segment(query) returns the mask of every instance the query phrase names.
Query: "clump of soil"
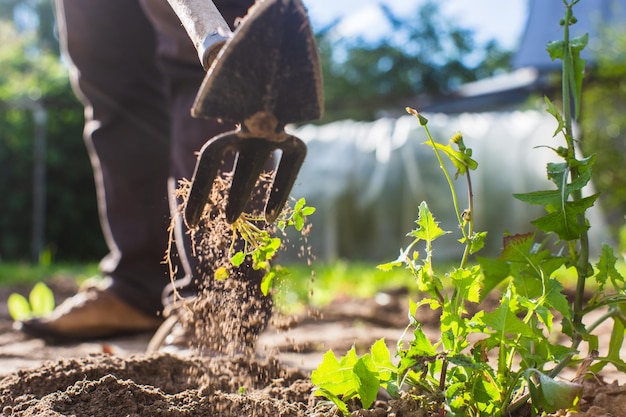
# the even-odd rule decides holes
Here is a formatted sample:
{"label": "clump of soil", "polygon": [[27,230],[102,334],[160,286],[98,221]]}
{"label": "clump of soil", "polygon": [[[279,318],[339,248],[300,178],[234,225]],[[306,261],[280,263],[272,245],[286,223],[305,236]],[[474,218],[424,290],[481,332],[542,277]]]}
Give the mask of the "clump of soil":
{"label": "clump of soil", "polygon": [[166,416],[170,417],[210,415],[231,416],[302,416],[309,403],[311,384],[303,373],[294,369],[286,369],[273,359],[257,360],[242,356],[214,358],[209,359],[193,358],[184,359],[176,356],[159,354],[151,356],[140,356],[124,359],[106,355],[96,355],[85,358],[50,362],[40,368],[17,372],[0,381],[0,408],[3,416]]}

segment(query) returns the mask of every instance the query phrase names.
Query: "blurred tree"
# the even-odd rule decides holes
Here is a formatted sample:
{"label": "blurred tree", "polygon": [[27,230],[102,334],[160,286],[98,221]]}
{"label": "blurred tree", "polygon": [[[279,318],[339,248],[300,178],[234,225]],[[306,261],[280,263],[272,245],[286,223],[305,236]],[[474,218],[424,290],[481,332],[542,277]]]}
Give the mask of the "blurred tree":
{"label": "blurred tree", "polygon": [[601,193],[599,198],[616,235],[619,227],[625,225],[626,205],[626,167],[624,163],[626,152],[626,119],[623,115],[626,111],[626,32],[622,29],[608,29],[601,35],[601,39],[591,45],[595,63],[585,81],[583,93],[583,106],[580,123],[582,131],[582,150],[586,155],[595,154],[597,159],[594,168],[594,184]]}
{"label": "blurred tree", "polygon": [[333,24],[318,35],[325,87],[326,113],[325,121],[349,118],[372,121],[384,109],[402,109],[410,99],[413,103],[418,96],[426,95],[434,98],[464,83],[491,76],[498,72],[509,68],[511,53],[503,50],[494,40],[484,45],[477,45],[472,31],[458,26],[442,15],[436,2],[431,0],[422,5],[413,13],[401,18],[384,6],[380,6],[392,29],[388,35],[375,42],[368,42],[362,39],[337,39]]}
{"label": "blurred tree", "polygon": [[37,30],[28,30],[19,34],[13,21],[0,21],[0,137],[0,234],[0,259],[28,259],[30,255],[33,201],[34,108],[41,106],[47,111],[46,134],[48,144],[45,155],[46,173],[46,196],[45,245],[57,259],[93,260],[104,253],[105,247],[98,221],[95,194],[90,164],[82,139],[83,116],[82,107],[75,98],[70,88],[67,71],[60,62],[55,49],[39,42]]}

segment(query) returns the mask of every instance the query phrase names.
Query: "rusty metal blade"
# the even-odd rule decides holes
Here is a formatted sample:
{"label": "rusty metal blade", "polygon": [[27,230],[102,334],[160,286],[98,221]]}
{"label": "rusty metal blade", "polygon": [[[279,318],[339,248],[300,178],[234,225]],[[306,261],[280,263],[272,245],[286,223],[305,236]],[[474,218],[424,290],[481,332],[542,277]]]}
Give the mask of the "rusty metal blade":
{"label": "rusty metal blade", "polygon": [[233,38],[227,41],[206,76],[192,108],[192,114],[197,117],[209,117],[241,122],[259,112],[272,113],[282,125],[318,119],[322,116],[323,98],[320,65],[315,40],[305,8],[300,0],[264,0],[256,3],[241,24],[235,31]]}
{"label": "rusty metal blade", "polygon": [[184,214],[184,218],[185,222],[189,228],[195,228],[198,224],[204,210],[205,205],[209,202],[211,190],[219,169],[221,167],[224,154],[233,146],[233,141],[237,139],[235,132],[231,131],[215,137],[208,141],[201,149],[192,179],[191,186],[185,203]]}
{"label": "rusty metal blade", "polygon": [[282,210],[288,198],[296,179],[298,173],[305,159],[307,151],[305,143],[300,139],[294,136],[290,136],[287,140],[281,143],[279,147],[282,151],[282,155],[277,169],[274,178],[272,189],[265,208],[265,215],[266,221],[270,224],[274,222]]}
{"label": "rusty metal blade", "polygon": [[226,208],[226,218],[229,223],[233,223],[240,216],[251,197],[252,191],[270,154],[274,148],[272,143],[263,139],[257,138],[238,139],[237,146],[238,153],[233,172],[233,176],[231,188],[228,197],[228,202]]}

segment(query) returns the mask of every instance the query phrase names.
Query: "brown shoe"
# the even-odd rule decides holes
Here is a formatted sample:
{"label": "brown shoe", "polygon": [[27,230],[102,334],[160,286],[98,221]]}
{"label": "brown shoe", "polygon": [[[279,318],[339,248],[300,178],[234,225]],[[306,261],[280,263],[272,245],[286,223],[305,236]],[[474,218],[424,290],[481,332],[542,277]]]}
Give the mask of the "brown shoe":
{"label": "brown shoe", "polygon": [[92,285],[80,290],[77,294],[66,300],[46,317],[29,319],[21,322],[15,322],[14,327],[30,336],[44,339],[52,343],[63,343],[153,331],[162,323],[162,319],[155,316],[148,315],[127,304],[107,289],[110,281],[104,280],[96,285]]}

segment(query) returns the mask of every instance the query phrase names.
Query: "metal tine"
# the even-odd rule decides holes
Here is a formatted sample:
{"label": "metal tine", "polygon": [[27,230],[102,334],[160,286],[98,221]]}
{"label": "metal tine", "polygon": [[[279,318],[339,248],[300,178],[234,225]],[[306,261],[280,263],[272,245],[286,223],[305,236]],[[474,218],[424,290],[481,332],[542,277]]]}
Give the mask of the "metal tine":
{"label": "metal tine", "polygon": [[265,208],[265,214],[266,222],[271,224],[276,220],[283,208],[288,198],[307,153],[307,149],[305,143],[300,139],[291,135],[288,139],[278,145],[278,148],[282,150],[281,158],[275,174],[272,189]]}
{"label": "metal tine", "polygon": [[224,154],[228,149],[233,147],[233,141],[238,138],[233,130],[212,138],[201,148],[192,179],[191,186],[185,205],[184,212],[184,219],[188,228],[195,228],[198,224],[202,215],[205,205],[209,202],[211,190],[219,169],[222,164]]}
{"label": "metal tine", "polygon": [[273,143],[261,138],[247,138],[243,139],[239,139],[237,145],[238,155],[233,170],[233,176],[231,188],[229,192],[226,210],[226,218],[229,223],[234,223],[244,210],[246,205],[250,198],[255,185],[271,153],[275,147]]}

